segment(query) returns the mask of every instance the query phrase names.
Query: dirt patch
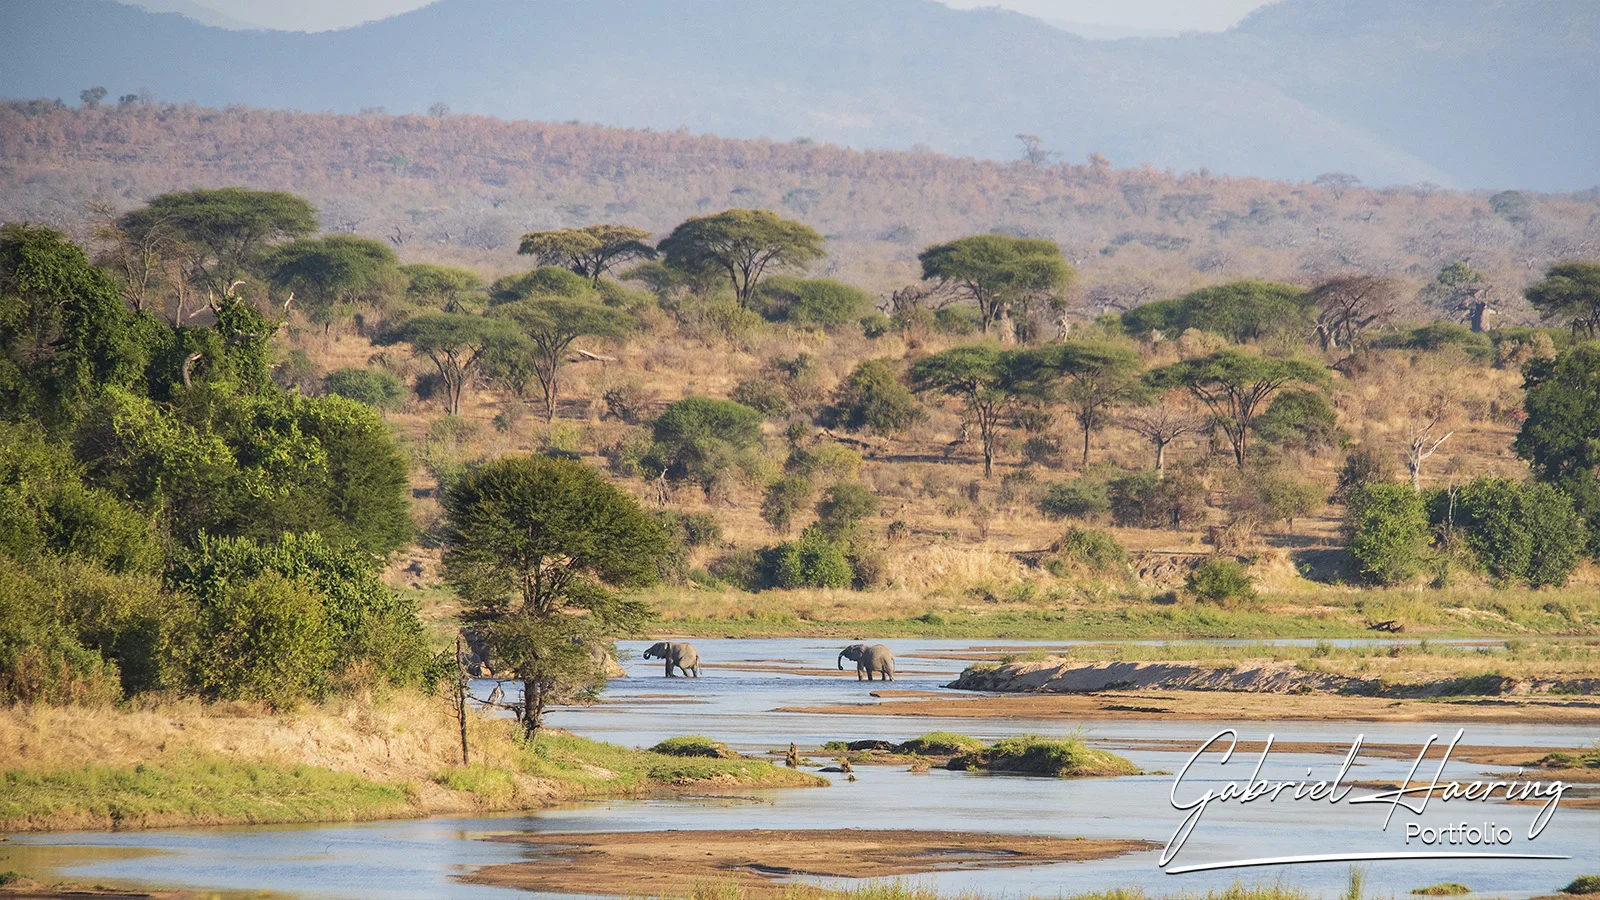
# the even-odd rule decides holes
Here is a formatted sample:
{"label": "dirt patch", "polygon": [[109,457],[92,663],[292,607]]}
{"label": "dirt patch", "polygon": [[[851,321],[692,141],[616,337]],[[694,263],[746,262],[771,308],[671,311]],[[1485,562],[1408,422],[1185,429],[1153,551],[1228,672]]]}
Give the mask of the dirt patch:
{"label": "dirt patch", "polygon": [[931,699],[890,699],[883,702],[805,707],[782,707],[776,711],[842,715],[883,715],[977,719],[1046,719],[1203,720],[1202,729],[1218,721],[1269,721],[1426,722],[1546,724],[1600,724],[1600,702],[1592,698],[1529,697],[1525,698],[1478,698],[1449,700],[1389,699],[1356,696],[1199,691],[1108,691],[1091,694],[1023,694]]}
{"label": "dirt patch", "polygon": [[1139,840],[1082,840],[956,832],[821,830],[785,831],[666,831],[599,834],[538,834],[505,836],[496,840],[547,847],[549,855],[534,861],[484,867],[462,881],[553,893],[643,896],[689,896],[697,884],[735,881],[749,896],[778,897],[788,888],[776,879],[796,875],[835,879],[897,877],[939,871],[1004,867],[1097,859],[1158,848],[1157,844]]}

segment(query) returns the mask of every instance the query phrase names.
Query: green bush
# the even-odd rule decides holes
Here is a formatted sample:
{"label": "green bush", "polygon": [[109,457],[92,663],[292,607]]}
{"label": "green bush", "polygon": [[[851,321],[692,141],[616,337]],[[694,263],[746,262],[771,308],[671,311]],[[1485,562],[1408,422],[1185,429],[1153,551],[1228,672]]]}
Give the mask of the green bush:
{"label": "green bush", "polygon": [[730,399],[758,411],[765,417],[772,418],[784,415],[789,409],[789,400],[787,391],[781,386],[765,378],[745,378],[738,383],[730,395]]}
{"label": "green bush", "polygon": [[870,490],[855,482],[843,482],[829,487],[816,505],[819,526],[827,536],[836,540],[851,535],[862,520],[875,514],[879,507],[878,498]]}
{"label": "green bush", "polygon": [[1428,524],[1422,497],[1407,485],[1383,482],[1373,482],[1352,489],[1347,495],[1347,508],[1344,526],[1347,537],[1347,545],[1357,576],[1372,584],[1395,585],[1413,580],[1421,569],[1428,547]]}
{"label": "green bush", "polygon": [[327,375],[324,381],[324,388],[329,394],[346,398],[373,408],[386,411],[395,411],[403,406],[406,393],[405,384],[395,375],[387,371],[359,368],[342,368]]}
{"label": "green bush", "polygon": [[720,581],[748,591],[757,591],[767,586],[766,575],[766,564],[763,552],[753,549],[744,549],[730,552],[712,560],[709,566],[710,574]]}
{"label": "green bush", "polygon": [[863,317],[859,320],[864,336],[874,340],[883,336],[891,331],[894,325],[893,321],[881,312],[873,312]]}
{"label": "green bush", "polygon": [[976,307],[964,305],[954,305],[942,308],[935,313],[933,319],[934,327],[947,334],[962,336],[975,334],[982,325],[982,315]]}
{"label": "green bush", "polygon": [[862,461],[860,454],[836,442],[823,440],[810,449],[797,447],[790,452],[785,464],[786,472],[806,477],[813,482],[840,482],[853,481],[857,478]]}
{"label": "green bush", "polygon": [[654,444],[648,463],[659,470],[665,468],[670,479],[688,481],[708,488],[720,474],[729,469],[741,465],[741,455],[759,445],[762,414],[752,408],[732,401],[692,396],[669,405],[652,425]]}
{"label": "green bush", "polygon": [[1548,484],[1538,482],[1520,483],[1501,478],[1482,478],[1462,487],[1447,508],[1449,521],[1439,523],[1461,531],[1468,546],[1492,577],[1499,581],[1525,580],[1534,587],[1565,584],[1589,536],[1570,499]]}
{"label": "green bush", "polygon": [[794,518],[810,500],[812,493],[812,484],[807,478],[797,475],[786,475],[776,479],[768,485],[761,507],[762,518],[779,534],[787,534],[792,530]]}
{"label": "green bush", "polygon": [[1048,517],[1054,519],[1073,518],[1085,520],[1097,520],[1112,511],[1108,483],[1098,479],[1083,477],[1074,481],[1055,484],[1048,488],[1037,504],[1040,511]]}
{"label": "green bush", "polygon": [[828,279],[807,279],[789,275],[774,275],[766,279],[757,290],[757,300],[768,319],[789,321],[796,324],[830,327],[857,321],[871,309],[872,297],[858,288]]}
{"label": "green bush", "polygon": [[1106,576],[1110,575],[1127,576],[1130,562],[1129,554],[1107,531],[1070,527],[1051,547],[1051,561],[1059,567],[1081,570],[1093,575]]}
{"label": "green bush", "polygon": [[1258,437],[1267,442],[1284,448],[1301,450],[1314,455],[1341,444],[1348,436],[1338,425],[1336,414],[1323,393],[1302,389],[1288,389],[1280,392],[1272,401],[1265,412],[1256,420],[1254,428]]}
{"label": "green bush", "polygon": [[982,769],[1064,777],[1114,776],[1135,774],[1139,771],[1130,761],[1111,753],[1089,748],[1081,737],[1053,739],[1037,735],[1022,735],[1004,739],[982,750],[967,752],[952,759],[949,765],[951,769]]}
{"label": "green bush", "polygon": [[778,588],[843,588],[851,586],[854,574],[844,553],[836,545],[814,530],[808,529],[798,541],[786,542],[768,551],[767,567],[770,572],[770,582]]}
{"label": "green bush", "polygon": [[1486,362],[1493,358],[1493,343],[1487,334],[1472,331],[1468,326],[1455,322],[1437,321],[1414,329],[1380,337],[1373,344],[1380,349],[1401,349],[1430,352],[1453,346],[1458,347],[1475,361]]}
{"label": "green bush", "polygon": [[263,700],[280,706],[319,691],[323,675],[333,660],[333,641],[321,600],[309,589],[272,572],[226,585],[203,608],[203,633],[193,665],[195,677],[202,692],[213,698]]}
{"label": "green bush", "polygon": [[924,414],[911,391],[898,379],[894,367],[886,360],[869,360],[859,363],[835,392],[832,405],[824,409],[824,416],[830,424],[838,424],[852,430],[884,435],[898,433],[923,418]]}
{"label": "green bush", "polygon": [[1235,602],[1254,600],[1255,592],[1246,568],[1234,559],[1213,558],[1205,561],[1186,577],[1185,590],[1198,601],[1227,605]]}
{"label": "green bush", "polygon": [[896,747],[899,753],[936,756],[948,755],[978,750],[983,747],[982,741],[974,737],[956,733],[936,731],[908,740]]}
{"label": "green bush", "polygon": [[1121,526],[1153,528],[1170,527],[1175,529],[1203,513],[1205,496],[1204,485],[1188,471],[1175,468],[1164,477],[1154,472],[1137,473],[1115,479],[1107,484],[1107,496],[1113,520]]}
{"label": "green bush", "polygon": [[1221,335],[1235,342],[1257,340],[1277,334],[1302,332],[1311,325],[1314,305],[1310,293],[1293,285],[1247,280],[1202,289],[1178,298],[1147,304],[1121,315],[1121,325],[1129,336],[1146,340],[1154,330],[1170,340],[1191,329]]}
{"label": "green bush", "polygon": [[102,703],[117,700],[121,695],[116,667],[96,650],[83,646],[47,599],[49,588],[26,572],[11,559],[0,554],[0,700],[10,703]]}

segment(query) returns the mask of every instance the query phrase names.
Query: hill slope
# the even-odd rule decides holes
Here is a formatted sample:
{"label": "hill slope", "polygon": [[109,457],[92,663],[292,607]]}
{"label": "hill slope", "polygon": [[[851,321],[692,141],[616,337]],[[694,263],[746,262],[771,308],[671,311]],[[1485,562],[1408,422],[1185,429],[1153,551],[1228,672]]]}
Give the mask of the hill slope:
{"label": "hill slope", "polygon": [[956,11],[929,0],[559,0],[448,0],[379,22],[325,34],[224,31],[173,15],[154,15],[106,0],[15,0],[0,7],[0,96],[73,96],[86,85],[105,84],[114,96],[143,87],[170,101],[351,112],[373,106],[418,112],[439,100],[464,113],[711,132],[731,137],[814,138],[858,147],[929,148],[988,158],[1015,157],[1017,133],[1035,133],[1070,159],[1098,151],[1119,162],[1304,179],[1328,170],[1351,171],[1369,181],[1570,189],[1594,182],[1600,123],[1599,12],[1583,0],[1463,0],[1447,5],[1419,0],[1282,0],[1223,34],[1106,42],[1084,40],[1026,16],[995,10]]}

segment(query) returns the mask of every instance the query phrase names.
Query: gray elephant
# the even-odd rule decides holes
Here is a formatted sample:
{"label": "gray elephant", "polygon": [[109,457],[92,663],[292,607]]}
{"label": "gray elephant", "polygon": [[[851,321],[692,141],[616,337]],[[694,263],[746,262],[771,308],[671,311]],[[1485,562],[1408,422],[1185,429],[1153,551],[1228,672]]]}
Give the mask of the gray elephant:
{"label": "gray elephant", "polygon": [[865,644],[854,644],[843,649],[839,654],[838,667],[843,670],[843,660],[848,659],[856,662],[856,669],[859,682],[864,674],[867,681],[872,681],[874,673],[880,675],[882,680],[894,681],[894,660],[892,652],[884,645],[880,644],[869,646]]}
{"label": "gray elephant", "polygon": [[660,659],[665,661],[665,677],[673,677],[673,671],[675,667],[687,677],[699,677],[700,663],[698,651],[690,644],[681,642],[657,642],[641,654],[643,659]]}

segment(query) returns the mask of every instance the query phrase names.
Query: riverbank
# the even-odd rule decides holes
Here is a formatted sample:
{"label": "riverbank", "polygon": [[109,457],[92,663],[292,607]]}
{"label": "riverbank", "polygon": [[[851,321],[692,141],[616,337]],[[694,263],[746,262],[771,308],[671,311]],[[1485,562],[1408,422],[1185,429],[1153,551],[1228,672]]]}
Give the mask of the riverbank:
{"label": "riverbank", "polygon": [[254,705],[187,702],[140,709],[22,706],[0,710],[0,832],[357,821],[538,808],[582,797],[631,795],[685,787],[701,790],[825,785],[827,780],[760,760],[685,758],[619,747],[547,729],[532,745],[521,742],[511,721],[470,716],[468,731],[471,765],[461,766],[459,731],[445,701],[411,693],[378,698],[345,698],[287,713],[274,713]]}
{"label": "riverbank", "polygon": [[1587,587],[1536,591],[1521,589],[1363,589],[1302,583],[1298,589],[1261,593],[1255,601],[1225,605],[1193,602],[1176,593],[1045,588],[1025,581],[1008,584],[975,584],[961,590],[919,591],[896,587],[861,592],[848,590],[774,590],[757,593],[721,588],[660,587],[647,596],[660,617],[650,634],[692,637],[843,637],[868,634],[878,637],[967,638],[1027,640],[1090,640],[1258,638],[1463,637],[1600,636],[1600,592]]}

